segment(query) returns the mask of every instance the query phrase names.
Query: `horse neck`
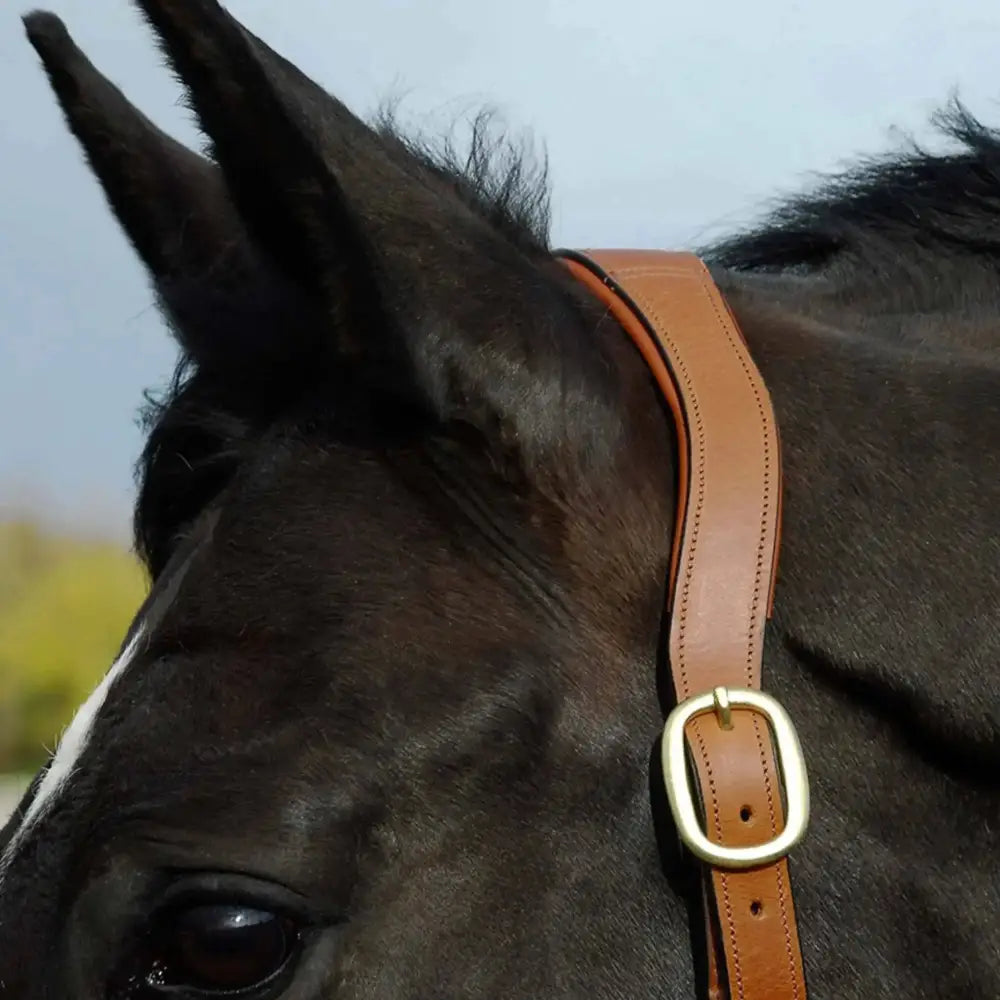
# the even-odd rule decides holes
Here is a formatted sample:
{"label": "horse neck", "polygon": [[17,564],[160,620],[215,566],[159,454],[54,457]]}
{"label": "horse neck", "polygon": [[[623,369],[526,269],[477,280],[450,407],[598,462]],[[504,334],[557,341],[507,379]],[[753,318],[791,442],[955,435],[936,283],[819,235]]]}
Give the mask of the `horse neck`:
{"label": "horse neck", "polygon": [[765,676],[789,685],[804,673],[909,720],[910,737],[953,754],[952,768],[969,773],[988,757],[999,766],[989,713],[982,701],[981,671],[1000,654],[1000,597],[994,584],[1000,549],[995,527],[1000,491],[995,445],[1000,438],[1000,356],[965,351],[947,343],[944,334],[920,350],[885,331],[828,326],[782,307],[772,285],[765,296],[737,288],[726,289],[772,396],[781,430],[785,479],[782,548],[774,623],[765,657]]}

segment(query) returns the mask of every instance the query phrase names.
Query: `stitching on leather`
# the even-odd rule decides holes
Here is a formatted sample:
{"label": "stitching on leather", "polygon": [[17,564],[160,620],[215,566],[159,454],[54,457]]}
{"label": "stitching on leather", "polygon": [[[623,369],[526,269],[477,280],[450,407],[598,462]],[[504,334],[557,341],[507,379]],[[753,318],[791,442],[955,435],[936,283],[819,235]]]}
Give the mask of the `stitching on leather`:
{"label": "stitching on leather", "polygon": [[777,818],[769,768],[759,724],[756,714],[752,714],[751,719],[754,729],[763,773],[768,804],[772,836],[777,835]]}
{"label": "stitching on leather", "polygon": [[[707,270],[701,264],[695,272],[656,265],[648,267],[622,268],[615,273],[616,281],[628,277],[696,277],[698,282],[739,361],[743,373],[754,397],[763,429],[762,437],[764,469],[761,509],[753,598],[748,624],[746,670],[747,681],[752,686],[754,661],[764,636],[756,634],[755,626],[761,599],[764,559],[772,506],[772,476],[773,458],[767,416],[759,388],[747,363],[744,342],[735,343],[731,316],[720,311]],[[688,556],[685,562],[685,578],[682,590],[677,644],[679,672],[684,695],[689,694],[686,666],[686,630],[690,591],[690,569],[696,549],[704,500],[704,439],[700,406],[692,385],[689,373],[659,315],[643,307],[636,295],[637,304],[652,318],[657,329],[670,344],[673,363],[686,388],[698,436],[698,500],[694,508]],[[733,976],[739,997],[745,998],[737,934],[726,872],[717,871],[725,909],[732,951]],[[797,999],[800,994],[788,914],[788,902],[780,861],[774,869],[793,994]],[[758,745],[768,804],[772,833],[776,832],[777,821],[772,780],[758,720],[753,716],[754,730]],[[707,748],[696,723],[694,727],[703,764],[709,780],[717,835],[722,836],[719,801]]]}
{"label": "stitching on leather", "polygon": [[[687,368],[666,325],[658,313],[648,308],[649,302],[641,302],[637,294],[636,301],[644,313],[651,317],[658,332],[668,342],[671,352],[671,359],[684,384],[697,434],[697,498],[692,515],[690,541],[687,554],[681,595],[677,641],[678,662],[677,666],[682,690],[678,694],[685,697],[690,694],[686,664],[686,632],[690,593],[691,567],[697,549],[705,492],[704,431],[700,405]],[[718,871],[718,878],[722,892],[732,958],[732,975],[739,1000],[745,1000],[745,994],[738,940],[727,876],[725,872]],[[696,723],[694,729],[701,757],[708,779],[717,836],[722,837],[721,817],[710,756]],[[660,268],[644,271],[645,276],[661,277],[663,272]],[[637,272],[622,271],[615,275],[616,279],[626,276],[635,277]]]}
{"label": "stitching on leather", "polygon": [[[746,666],[748,681],[752,681],[753,664],[756,648],[754,628],[760,601],[764,556],[768,530],[771,499],[771,457],[769,436],[766,430],[767,418],[757,383],[747,365],[742,344],[734,344],[730,318],[721,314],[709,283],[709,276],[702,265],[700,269],[700,285],[737,356],[742,369],[753,394],[763,426],[764,475],[760,531],[758,545],[753,602],[748,629],[748,648]],[[778,890],[778,898],[789,968],[790,980],[794,997],[799,997],[798,978],[792,946],[784,884],[779,861],[773,868]],[[770,769],[765,752],[758,721],[754,715],[752,720],[759,749],[771,822],[772,834],[777,832],[776,813]],[[734,936],[734,966],[738,962],[736,941]]]}
{"label": "stitching on leather", "polygon": [[[642,311],[653,319],[654,325],[670,346],[672,361],[685,386],[697,435],[697,498],[692,515],[690,542],[686,559],[680,607],[677,643],[678,661],[677,665],[684,697],[690,694],[686,665],[686,632],[690,593],[691,569],[697,548],[705,494],[705,453],[704,428],[699,400],[686,365],[659,313],[649,308],[649,301],[640,302],[637,294],[636,300]],[[718,872],[731,945],[733,976],[740,1000],[744,1000],[745,995],[737,934],[727,876],[724,872]],[[717,836],[722,837],[721,817],[710,757],[696,724],[695,731],[702,761],[708,776]],[[662,276],[662,269],[653,269],[647,272],[649,276]],[[618,272],[616,279],[626,273]]]}
{"label": "stitching on leather", "polygon": [[[774,863],[773,870],[776,883],[779,908],[781,917],[790,974],[790,980],[795,998],[799,996],[798,980],[789,921],[788,908],[781,862]],[[752,720],[764,775],[770,819],[772,835],[777,835],[777,813],[764,741],[757,717],[753,715]]]}
{"label": "stitching on leather", "polygon": [[[690,695],[686,666],[686,631],[690,592],[691,568],[696,553],[705,493],[704,451],[704,435],[700,404],[685,363],[659,313],[650,309],[648,300],[644,294],[635,298],[641,310],[653,320],[653,325],[670,346],[672,363],[684,384],[697,434],[697,449],[698,493],[692,516],[690,541],[685,561],[677,637],[678,669],[683,696]],[[718,879],[722,892],[730,943],[733,977],[740,1000],[745,997],[737,930],[735,924],[727,877],[723,871],[717,871]],[[709,753],[696,724],[694,730],[698,741],[701,760],[709,779],[717,836],[722,837],[721,820]],[[642,269],[643,276],[663,277],[665,268]],[[614,274],[616,281],[625,276],[636,277],[640,271],[623,271]],[[706,292],[704,280],[700,278],[699,287]],[[727,324],[722,324],[727,336],[731,340]],[[718,311],[713,300],[712,306],[718,318]],[[759,590],[759,573],[755,590]],[[761,561],[758,551],[758,567]]]}
{"label": "stitching on leather", "polygon": [[[720,312],[707,270],[700,262],[694,270],[653,265],[621,268],[614,272],[616,282],[625,277],[662,277],[667,275],[675,277],[694,278],[708,301],[729,343],[736,355],[754,398],[762,424],[766,426],[768,422],[760,391],[746,360],[746,349],[742,341],[738,343],[734,340],[731,317]],[[772,502],[772,457],[769,436],[765,431],[762,436],[764,459],[764,476],[759,537],[755,573],[755,584],[747,637],[746,674],[748,685],[752,686],[754,662],[758,647],[758,638],[755,634],[754,624],[760,604],[764,557]],[[683,368],[683,363],[671,340],[673,351],[672,361],[679,368]],[[659,316],[644,308],[643,313],[653,316],[656,328],[662,330],[663,326]],[[685,568],[690,566],[698,524],[692,527],[692,548]],[[691,398],[696,417],[700,417],[697,399],[692,391]],[[690,377],[684,368],[685,382],[690,389]],[[679,646],[683,635],[683,621],[678,633]],[[686,689],[686,671],[682,670],[682,679]],[[696,516],[700,515],[700,510],[696,510]]]}
{"label": "stitching on leather", "polygon": [[720,312],[716,299],[709,284],[710,277],[701,265],[699,271],[700,287],[708,299],[715,315],[736,355],[755,400],[763,429],[764,475],[761,517],[756,564],[754,594],[748,629],[748,646],[746,668],[748,682],[752,682],[754,661],[757,651],[757,640],[754,627],[760,602],[764,558],[771,503],[771,456],[769,438],[766,428],[769,423],[756,381],[746,362],[745,349],[742,341],[738,344],[734,341],[731,319]]}
{"label": "stitching on leather", "polygon": [[792,933],[786,905],[786,897],[782,872],[783,862],[779,861],[775,865],[774,871],[777,883],[779,904],[785,940],[787,958],[789,963],[790,977],[794,997],[799,998],[799,975],[796,965],[792,940]]}
{"label": "stitching on leather", "polygon": [[[699,268],[699,285],[737,358],[755,401],[762,426],[763,470],[760,523],[756,561],[753,599],[748,623],[746,664],[745,668],[748,685],[753,682],[753,665],[758,652],[758,640],[755,627],[761,596],[764,560],[772,500],[772,458],[767,425],[767,417],[759,389],[746,362],[743,345],[734,342],[730,318],[722,315],[705,272]],[[722,889],[732,949],[733,970],[739,998],[744,996],[738,936],[734,922],[726,872],[718,872],[718,879]],[[777,865],[774,870],[793,995],[798,998],[799,992],[792,947],[784,885],[780,869]],[[772,833],[776,833],[777,822],[772,781],[758,722],[755,716],[752,720],[758,745],[768,804]],[[700,414],[695,394],[691,391],[692,408],[697,418],[699,433],[699,501],[695,513],[700,515],[704,496],[703,447]],[[710,780],[717,834],[721,837],[719,806],[707,750],[699,732],[698,739],[702,759]],[[682,674],[686,688],[686,671],[683,667],[684,649],[684,634],[689,588],[687,571],[682,601],[682,619],[678,637],[678,651],[682,660]],[[689,570],[694,555],[695,525],[692,529],[692,543],[685,569]],[[690,378],[685,368],[685,381],[690,391]],[[663,329],[662,321],[656,315],[657,329]],[[645,272],[653,276],[655,270]]]}
{"label": "stitching on leather", "polygon": [[[733,974],[739,998],[745,997],[737,934],[729,890],[727,873],[720,870],[714,870],[718,876],[721,887],[732,952]],[[710,757],[696,721],[693,727],[708,780],[716,832],[717,836],[722,840],[722,828],[719,804]]]}
{"label": "stitching on leather", "polygon": [[698,459],[697,464],[697,499],[691,517],[691,535],[684,570],[679,615],[677,650],[679,661],[677,665],[682,690],[678,692],[678,696],[687,697],[690,693],[686,663],[686,634],[689,606],[691,575],[690,570],[697,550],[705,492],[704,453],[704,441],[703,424],[700,405],[687,368],[668,329],[659,314],[647,308],[649,302],[640,303],[637,296],[637,303],[645,314],[652,316],[656,328],[670,345],[671,359],[683,381],[691,404],[691,411],[697,432]]}
{"label": "stitching on leather", "polygon": [[[747,365],[742,345],[734,345],[729,317],[722,317],[708,281],[708,276],[702,267],[701,286],[711,303],[714,311],[736,353],[754,397],[763,426],[764,474],[762,506],[753,602],[749,626],[746,668],[748,680],[752,679],[753,662],[755,651],[754,625],[760,603],[764,556],[768,531],[771,500],[771,475],[772,461],[769,436],[766,431],[767,419],[757,383]],[[798,977],[792,945],[787,902],[780,861],[772,867],[776,885],[790,978],[794,998],[799,996]],[[755,715],[752,719],[760,753],[771,823],[772,833],[777,834],[777,821],[770,767],[765,752],[758,721]]]}

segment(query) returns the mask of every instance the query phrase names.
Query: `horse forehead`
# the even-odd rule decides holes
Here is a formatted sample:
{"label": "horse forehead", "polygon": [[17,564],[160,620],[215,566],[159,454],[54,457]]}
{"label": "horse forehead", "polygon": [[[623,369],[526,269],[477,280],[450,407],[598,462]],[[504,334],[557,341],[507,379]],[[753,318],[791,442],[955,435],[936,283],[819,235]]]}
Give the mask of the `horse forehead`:
{"label": "horse forehead", "polygon": [[57,748],[29,804],[8,842],[0,851],[0,888],[14,858],[29,834],[44,827],[46,817],[70,791],[85,769],[88,752],[102,742],[102,718],[105,707],[129,681],[142,659],[154,631],[174,601],[194,558],[211,534],[215,516],[205,518],[189,542],[177,555],[175,562],[166,568],[159,583],[150,593],[136,615],[122,648],[112,664],[80,707],[59,740]]}
{"label": "horse forehead", "polygon": [[119,685],[140,653],[147,636],[146,627],[140,623],[135,626],[123,649],[88,697],[79,708],[59,741],[57,749],[30,803],[13,834],[0,856],[0,889],[5,875],[20,846],[33,829],[43,824],[46,816],[61,797],[65,795],[78,772],[85,752],[95,741],[101,711],[113,689]]}
{"label": "horse forehead", "polygon": [[[226,534],[241,544],[215,546],[216,515],[174,571],[167,567],[121,652],[68,725],[35,794],[0,857],[0,880],[29,833],[44,837],[45,818],[64,797],[75,802],[91,793],[83,778],[122,758],[121,740],[132,741],[137,766],[178,750],[164,732],[182,719],[193,747],[222,721],[237,728],[244,713],[251,711],[259,699],[242,697],[251,681],[259,693],[280,685],[287,713],[302,681],[303,691],[314,691],[315,676],[300,661],[289,675],[286,659],[265,640],[277,630],[271,618],[294,630],[328,616],[332,596],[338,623],[332,634],[323,629],[330,658],[341,648],[352,653],[337,671],[345,679],[357,657],[359,679],[367,678],[374,653],[409,630],[446,626],[455,652],[481,640],[486,625],[464,600],[467,565],[438,546],[443,530],[397,497],[391,524],[410,541],[390,564],[372,558],[372,548],[384,553],[385,533],[359,534],[355,519],[345,517],[340,525],[325,523],[328,545],[349,558],[327,559],[328,549],[316,544],[303,551],[301,537],[313,534],[308,517],[299,522],[284,509],[279,520],[293,526],[262,547],[246,534],[261,527],[259,517],[230,520]],[[250,571],[259,565],[280,566],[283,580],[293,579],[295,602],[283,602],[269,575]],[[361,627],[383,600],[394,612],[379,631]],[[495,627],[506,606],[498,589],[491,588],[489,625]],[[233,697],[192,699],[188,668],[197,672],[199,689]],[[259,603],[250,617],[269,620],[263,631],[243,618],[252,602]],[[324,565],[326,589],[316,582],[316,561]],[[169,647],[186,646],[189,633],[193,645],[175,659]],[[282,711],[272,705],[269,718],[280,723]],[[482,628],[454,629],[470,620]],[[179,671],[168,668],[179,659],[185,666]],[[312,582],[306,594],[300,585],[305,578]],[[382,528],[382,516],[370,519]],[[202,725],[211,713],[213,726]],[[197,649],[207,640],[209,651]]]}

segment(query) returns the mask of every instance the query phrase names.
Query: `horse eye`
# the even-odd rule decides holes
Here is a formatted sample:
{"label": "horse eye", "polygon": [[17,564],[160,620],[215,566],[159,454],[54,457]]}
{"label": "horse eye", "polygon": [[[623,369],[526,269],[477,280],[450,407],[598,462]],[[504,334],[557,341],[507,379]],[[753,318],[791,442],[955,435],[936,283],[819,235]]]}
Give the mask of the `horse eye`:
{"label": "horse eye", "polygon": [[146,977],[147,985],[156,988],[181,988],[206,993],[231,993],[244,992],[261,986],[274,977],[286,966],[298,943],[297,929],[291,921],[274,913],[241,905],[209,904],[172,911],[159,920],[152,934],[153,960]]}

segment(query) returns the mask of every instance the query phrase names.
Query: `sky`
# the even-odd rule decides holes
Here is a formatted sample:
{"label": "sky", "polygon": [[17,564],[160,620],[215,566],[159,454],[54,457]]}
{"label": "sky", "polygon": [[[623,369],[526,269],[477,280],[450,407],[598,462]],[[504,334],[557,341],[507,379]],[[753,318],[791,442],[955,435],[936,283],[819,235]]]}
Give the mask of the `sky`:
{"label": "sky", "polygon": [[[1000,126],[1000,7],[992,0],[841,0],[831,3],[766,0],[683,4],[668,0],[363,0],[230,0],[228,7],[245,24],[361,115],[399,96],[404,120],[436,133],[483,105],[495,106],[514,131],[529,129],[549,157],[554,193],[554,244],[689,248],[755,219],[780,196],[807,188],[817,175],[898,146],[906,133],[928,141],[927,117],[956,91],[981,120]],[[123,237],[63,120],[18,18],[31,0],[0,4],[0,517],[28,513],[81,532],[127,539],[134,491],[132,467],[142,445],[136,417],[144,389],[162,387],[172,372],[176,352],[156,311],[144,272]],[[151,118],[182,141],[198,146],[199,136],[147,30],[127,0],[47,0],[94,62]]]}

